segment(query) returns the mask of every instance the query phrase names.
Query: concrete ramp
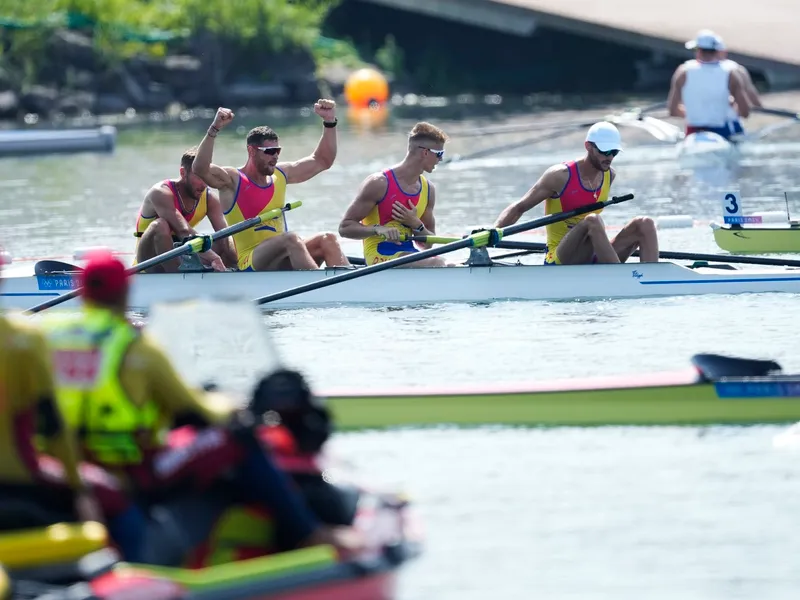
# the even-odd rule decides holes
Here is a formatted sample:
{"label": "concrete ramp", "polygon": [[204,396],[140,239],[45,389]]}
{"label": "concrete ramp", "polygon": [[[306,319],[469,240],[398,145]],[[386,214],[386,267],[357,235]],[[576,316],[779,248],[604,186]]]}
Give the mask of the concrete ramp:
{"label": "concrete ramp", "polygon": [[747,66],[763,72],[772,85],[783,86],[800,83],[800,0],[760,0],[746,3],[742,0],[671,0],[664,2],[637,0],[362,0],[364,1],[522,36],[533,36],[538,26],[616,42],[671,56],[688,58],[692,55],[684,48],[684,43],[693,37],[699,29],[710,28],[723,37],[729,50],[729,56]]}

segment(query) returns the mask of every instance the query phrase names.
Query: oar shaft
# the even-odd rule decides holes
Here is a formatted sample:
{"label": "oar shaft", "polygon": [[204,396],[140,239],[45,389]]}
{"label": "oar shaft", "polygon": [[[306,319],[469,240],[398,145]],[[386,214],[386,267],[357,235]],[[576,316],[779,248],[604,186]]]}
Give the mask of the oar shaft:
{"label": "oar shaft", "polygon": [[[800,260],[781,259],[736,255],[712,254],[665,251],[660,251],[659,255],[660,259],[675,260],[706,261],[711,262],[773,266],[800,267]],[[505,240],[494,245],[498,248],[510,249],[522,251],[513,253],[513,256],[519,256],[525,253],[541,253],[547,250],[546,244],[535,242],[521,242]],[[511,254],[492,256],[493,259],[511,258]],[[631,256],[638,257],[640,252],[634,251]]]}
{"label": "oar shaft", "polygon": [[[749,264],[771,266],[800,267],[800,260],[778,259],[736,255],[709,254],[663,251],[659,253],[661,258],[675,260],[686,260]],[[634,252],[632,256],[638,256],[638,252]]]}
{"label": "oar shaft", "polygon": [[[374,273],[412,263],[468,247],[492,245],[486,242],[491,239],[491,230],[477,232],[467,237],[445,245],[410,254],[382,263],[351,271],[332,277],[302,285],[256,299],[255,303],[260,305],[265,304],[361,277]],[[515,225],[507,227],[499,231],[501,238],[510,235],[538,228],[576,216],[597,210],[632,199],[634,194],[629,194],[612,198],[604,202],[600,202]]]}
{"label": "oar shaft", "polygon": [[580,207],[571,211],[549,215],[534,221],[508,226],[503,229],[503,238],[533,229],[543,227],[570,218],[599,210],[611,205],[616,204],[630,200],[634,198],[634,194],[627,194],[622,196],[614,197],[604,202],[598,202],[588,205]]}
{"label": "oar shaft", "polygon": [[800,112],[787,110],[783,109],[778,109],[762,107],[753,107],[751,110],[755,112],[793,119],[800,120]]}
{"label": "oar shaft", "polygon": [[[302,201],[290,202],[280,208],[271,210],[260,215],[212,233],[210,236],[213,242],[225,238],[260,224],[264,221],[268,221],[278,216],[284,212],[302,206]],[[144,270],[185,254],[202,250],[203,238],[197,238],[185,243],[180,246],[160,255],[154,257],[127,269],[129,275],[135,274]],[[33,314],[73,299],[80,295],[82,288],[76,288],[67,293],[58,296],[28,309],[26,313]]]}

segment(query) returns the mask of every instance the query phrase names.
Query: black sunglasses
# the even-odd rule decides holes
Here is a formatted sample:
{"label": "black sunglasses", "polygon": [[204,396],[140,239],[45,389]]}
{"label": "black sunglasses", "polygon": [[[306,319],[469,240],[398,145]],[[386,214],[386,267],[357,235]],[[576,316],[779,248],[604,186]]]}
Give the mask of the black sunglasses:
{"label": "black sunglasses", "polygon": [[268,147],[256,147],[257,150],[262,152],[267,155],[279,155],[281,151],[281,146],[272,146]]}
{"label": "black sunglasses", "polygon": [[591,143],[595,150],[596,150],[601,154],[605,156],[611,156],[613,157],[619,154],[620,150],[616,149],[605,151],[600,150],[596,145],[597,144]]}

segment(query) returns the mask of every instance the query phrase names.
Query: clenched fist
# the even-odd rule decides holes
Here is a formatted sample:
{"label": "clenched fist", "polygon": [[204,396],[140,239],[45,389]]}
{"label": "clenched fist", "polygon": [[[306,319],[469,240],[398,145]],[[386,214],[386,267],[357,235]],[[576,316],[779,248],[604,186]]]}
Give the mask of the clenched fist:
{"label": "clenched fist", "polygon": [[332,122],[336,119],[335,112],[336,105],[335,101],[327,99],[319,99],[314,106],[314,112],[322,118],[326,122]]}
{"label": "clenched fist", "polygon": [[219,130],[220,130],[227,126],[234,118],[234,114],[231,110],[226,108],[220,107],[217,111],[216,115],[214,119],[213,126]]}

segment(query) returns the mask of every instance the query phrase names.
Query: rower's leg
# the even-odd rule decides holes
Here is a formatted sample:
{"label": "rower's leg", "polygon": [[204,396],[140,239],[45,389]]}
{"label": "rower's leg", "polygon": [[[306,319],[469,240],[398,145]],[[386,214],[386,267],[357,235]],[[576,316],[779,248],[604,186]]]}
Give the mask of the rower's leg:
{"label": "rower's leg", "polygon": [[612,244],[621,262],[626,262],[638,247],[640,256],[640,262],[658,262],[659,256],[659,250],[657,228],[653,219],[646,217],[636,217],[623,227],[614,239]]}
{"label": "rower's leg", "polygon": [[305,240],[305,244],[308,251],[318,266],[324,262],[327,267],[333,267],[350,266],[350,262],[345,255],[343,250],[336,235],[332,233],[321,233],[310,237]]}
{"label": "rower's leg", "polygon": [[608,237],[602,219],[596,214],[589,214],[572,228],[561,241],[556,250],[559,262],[564,265],[577,264],[587,264],[591,262],[593,253],[596,257],[598,263],[620,263],[619,258]]}
{"label": "rower's leg", "polygon": [[293,269],[298,270],[318,269],[318,266],[308,251],[302,239],[295,232],[288,232],[264,241],[253,251],[252,262],[253,268],[257,271],[270,271],[279,270],[285,259],[289,260]]}
{"label": "rower's leg", "polygon": [[[172,250],[173,246],[171,229],[167,221],[160,218],[156,218],[149,225],[141,237],[137,246],[136,257],[137,265],[156,256]],[[181,260],[176,258],[146,270],[148,273],[171,272],[177,272]]]}

